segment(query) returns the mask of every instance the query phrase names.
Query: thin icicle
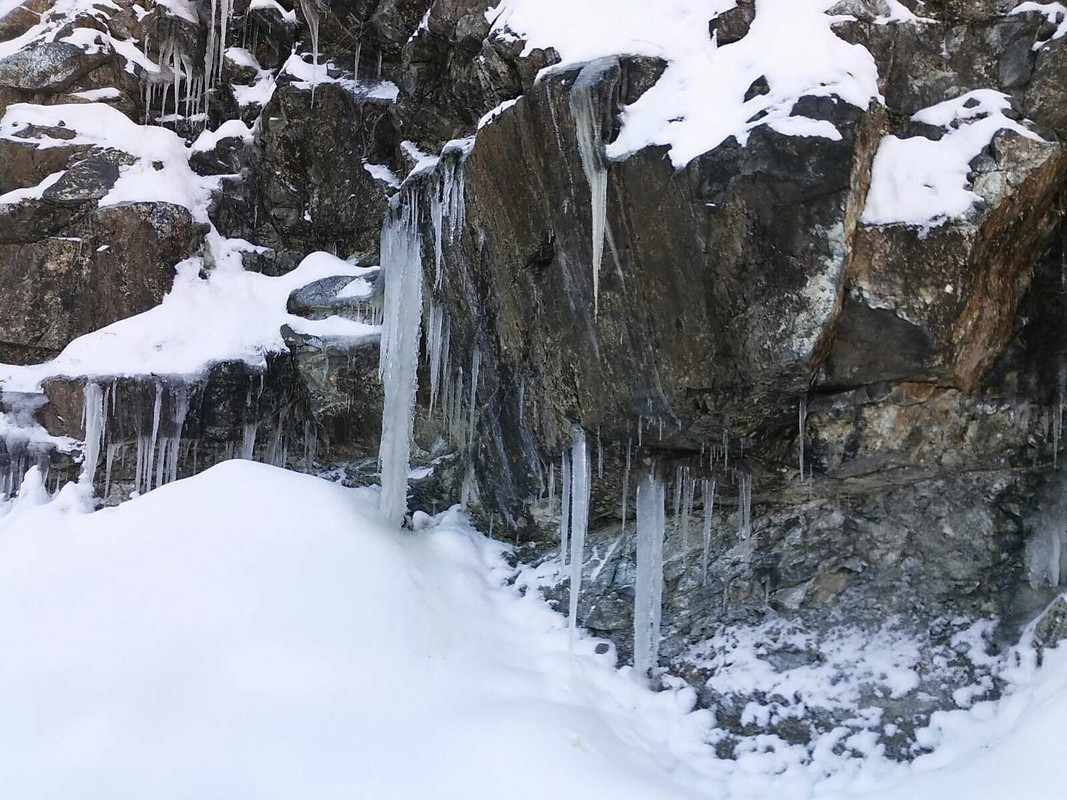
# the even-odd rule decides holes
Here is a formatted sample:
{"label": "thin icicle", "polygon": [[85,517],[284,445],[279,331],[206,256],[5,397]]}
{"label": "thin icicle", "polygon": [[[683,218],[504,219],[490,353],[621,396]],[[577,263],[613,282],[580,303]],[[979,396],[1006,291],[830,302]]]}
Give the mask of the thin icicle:
{"label": "thin icicle", "polygon": [[708,571],[711,544],[712,526],[716,487],[716,481],[705,479],[703,485],[704,522],[703,529],[703,547],[701,565],[702,585],[706,584]]}
{"label": "thin icicle", "polygon": [[561,562],[566,565],[568,558],[569,538],[571,511],[571,453],[565,450],[562,456],[561,475],[561,484],[562,488],[561,503],[560,534]]}
{"label": "thin icicle", "polygon": [[683,557],[688,553],[690,525],[694,501],[695,487],[695,481],[689,474],[689,468],[685,468],[683,475],[683,501],[682,518],[682,549]]}
{"label": "thin icicle", "polygon": [[751,531],[752,475],[743,473],[738,473],[738,538],[743,541],[748,539]]}
{"label": "thin icicle", "polygon": [[300,0],[301,10],[307,22],[312,41],[313,63],[311,86],[311,108],[314,108],[315,92],[317,86],[319,55],[319,30],[320,14],[315,0]]}
{"label": "thin icicle", "polygon": [[665,490],[662,482],[655,474],[654,468],[650,468],[638,485],[636,505],[636,549],[637,563],[635,583],[634,626],[634,673],[642,678],[647,677],[650,670],[656,666],[658,656],[660,619],[662,599],[662,576],[664,529],[664,512]]}
{"label": "thin icicle", "polygon": [[157,380],[155,386],[156,390],[153,411],[152,425],[150,437],[145,444],[144,471],[142,483],[143,489],[138,491],[149,492],[152,487],[152,477],[154,470],[156,450],[159,431],[163,392],[163,384]]}
{"label": "thin icicle", "polygon": [[800,480],[803,481],[805,476],[805,429],[808,407],[806,395],[800,399],[798,410],[798,456],[800,476]]}
{"label": "thin icicle", "polygon": [[572,508],[570,554],[570,598],[569,623],[572,643],[576,633],[578,604],[581,589],[582,571],[584,559],[584,547],[589,517],[591,468],[585,432],[581,427],[576,425],[572,429],[571,470],[571,494]]}
{"label": "thin icicle", "polygon": [[620,512],[621,518],[621,525],[620,532],[625,534],[628,508],[628,491],[631,463],[631,441],[633,440],[628,439],[627,444],[625,464],[623,479],[621,506]]}

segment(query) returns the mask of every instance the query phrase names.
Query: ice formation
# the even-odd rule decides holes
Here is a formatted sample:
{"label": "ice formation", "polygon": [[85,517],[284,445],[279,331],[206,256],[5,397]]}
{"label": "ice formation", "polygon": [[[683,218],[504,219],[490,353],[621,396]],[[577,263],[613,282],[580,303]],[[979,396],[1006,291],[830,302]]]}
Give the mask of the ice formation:
{"label": "ice formation", "polygon": [[410,192],[403,197],[403,203],[396,199],[389,211],[381,234],[382,273],[385,281],[385,309],[380,350],[379,374],[385,394],[379,456],[382,488],[380,506],[383,516],[392,523],[401,524],[407,511],[407,483],[410,466],[410,447],[413,434],[423,290],[418,196]]}
{"label": "ice formation", "polygon": [[655,473],[653,467],[642,478],[637,489],[636,531],[637,569],[635,581],[634,632],[634,669],[637,676],[645,677],[656,664],[659,645],[663,579],[663,545],[665,529],[665,488],[663,482]]}
{"label": "ice formation", "polygon": [[83,404],[82,425],[85,435],[85,442],[82,469],[79,482],[91,486],[94,480],[106,432],[108,389],[103,389],[97,382],[87,381],[83,390]]}
{"label": "ice formation", "polygon": [[585,431],[579,426],[575,425],[572,429],[571,466],[570,580],[569,622],[573,639],[577,626],[578,601],[580,596],[584,555],[584,547],[589,518],[591,470]]}
{"label": "ice formation", "polygon": [[562,491],[561,498],[560,531],[561,562],[566,565],[568,556],[571,513],[571,455],[570,451],[564,451],[562,456],[561,473],[561,483]]}
{"label": "ice formation", "polygon": [[712,527],[716,487],[716,481],[712,479],[703,479],[703,505],[704,509],[703,542],[701,565],[701,583],[706,585],[710,555]]}
{"label": "ice formation", "polygon": [[592,271],[594,294],[594,314],[598,314],[599,276],[606,236],[606,212],[608,172],[603,153],[599,116],[596,106],[596,89],[605,70],[614,63],[614,59],[603,59],[586,65],[579,74],[570,93],[570,106],[574,121],[581,164],[590,189],[590,202],[592,226]]}
{"label": "ice formation", "polygon": [[738,538],[743,541],[748,539],[751,533],[752,476],[749,474],[737,472],[738,496]]}
{"label": "ice formation", "polygon": [[311,85],[311,107],[314,108],[315,91],[318,81],[319,49],[319,30],[320,14],[315,0],[300,0],[300,8],[307,22],[311,36],[313,57]]}

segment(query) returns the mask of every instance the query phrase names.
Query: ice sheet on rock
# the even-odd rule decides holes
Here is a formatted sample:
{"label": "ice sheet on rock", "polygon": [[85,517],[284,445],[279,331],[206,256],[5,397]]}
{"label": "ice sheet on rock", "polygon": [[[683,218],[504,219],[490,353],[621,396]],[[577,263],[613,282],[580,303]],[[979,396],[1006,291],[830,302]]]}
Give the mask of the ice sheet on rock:
{"label": "ice sheet on rock", "polygon": [[284,64],[281,71],[295,78],[293,85],[302,90],[310,91],[315,87],[325,84],[336,84],[358,98],[388,102],[395,102],[399,96],[399,86],[389,81],[370,79],[366,80],[349,77],[330,77],[330,71],[340,72],[331,60],[320,64],[317,69],[302,58],[299,54],[293,53]]}
{"label": "ice sheet on rock", "polygon": [[910,225],[929,230],[951,219],[965,216],[981,198],[969,188],[970,162],[987,147],[998,132],[1006,130],[1039,142],[1041,137],[1002,113],[1010,108],[1010,97],[994,90],[977,90],[919,111],[911,117],[914,121],[945,128],[946,132],[938,141],[918,135],[903,139],[891,134],[883,138],[873,162],[871,184],[861,221],[869,225]]}
{"label": "ice sheet on rock", "polygon": [[[650,145],[668,145],[672,163],[678,168],[733,136],[743,144],[754,126],[766,124],[785,135],[841,137],[832,123],[790,116],[796,100],[805,95],[834,96],[863,109],[879,98],[875,61],[864,47],[847,43],[832,32],[829,0],[761,0],[756,5],[756,18],[744,39],[719,48],[708,34],[708,20],[736,5],[735,0],[677,0],[653,5],[643,0],[505,0],[485,13],[497,35],[512,31],[526,40],[525,52],[554,46],[563,61],[555,71],[610,55],[643,55],[665,59],[669,66],[656,84],[622,112],[622,132],[607,149],[608,158],[619,159]],[[761,76],[767,80],[771,92],[745,101],[746,91]]]}
{"label": "ice sheet on rock", "polygon": [[396,189],[400,187],[401,181],[397,175],[386,165],[372,163],[364,161],[363,168],[374,178],[384,183],[391,189]]}
{"label": "ice sheet on rock", "polygon": [[214,131],[206,130],[202,131],[190,147],[193,152],[208,152],[214,150],[220,141],[227,138],[238,138],[250,143],[253,138],[253,130],[240,119],[232,119],[224,122]]}
{"label": "ice sheet on rock", "polygon": [[118,99],[121,95],[118,89],[111,87],[104,87],[106,88],[96,89],[75,92],[71,95],[92,102],[99,102],[109,100]]}
{"label": "ice sheet on rock", "polygon": [[[314,322],[288,313],[286,306],[289,293],[313,281],[340,275],[358,276],[370,270],[325,253],[312,253],[293,271],[277,278],[242,270],[238,264],[224,265],[201,277],[201,263],[196,258],[179,264],[173,288],[158,307],[73,340],[54,360],[36,366],[0,366],[0,382],[5,391],[39,392],[41,382],[53,376],[83,376],[200,375],[212,364],[230,360],[241,361],[257,367],[265,366],[267,354],[286,350],[279,328],[283,323],[316,335],[377,336],[380,328],[336,317]],[[241,248],[234,240],[227,240],[230,248]]]}
{"label": "ice sheet on rock", "polygon": [[276,0],[252,0],[249,6],[249,10],[262,9],[277,12],[284,21],[292,25],[296,25],[296,16],[295,9],[291,10],[287,10]]}

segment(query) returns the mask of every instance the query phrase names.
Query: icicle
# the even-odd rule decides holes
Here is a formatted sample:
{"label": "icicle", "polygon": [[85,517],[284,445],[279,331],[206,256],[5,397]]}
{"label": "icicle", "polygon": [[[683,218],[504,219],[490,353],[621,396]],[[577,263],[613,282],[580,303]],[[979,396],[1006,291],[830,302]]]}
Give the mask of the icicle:
{"label": "icicle", "polygon": [[241,453],[240,458],[247,460],[254,460],[254,450],[258,429],[258,423],[254,421],[244,423],[242,432]]}
{"label": "icicle", "polygon": [[665,489],[661,480],[654,475],[654,468],[650,468],[638,485],[636,505],[636,535],[637,565],[635,583],[634,629],[634,672],[643,679],[656,666],[659,644],[659,632],[662,601],[662,570],[663,558]]}
{"label": "icicle", "polygon": [[600,429],[598,426],[597,431],[597,470],[598,478],[603,478],[603,466],[604,468],[603,450],[600,433]]}
{"label": "icicle", "polygon": [[319,26],[320,16],[315,0],[300,0],[301,10],[307,22],[312,41],[313,60],[312,81],[311,108],[314,108],[315,92],[317,86],[319,54]]}
{"label": "icicle", "polygon": [[570,93],[570,107],[575,125],[578,148],[583,171],[589,185],[592,223],[592,262],[594,297],[594,314],[598,315],[599,275],[606,235],[607,169],[604,157],[599,115],[594,107],[594,95],[599,84],[604,70],[603,63],[594,61],[586,65],[580,72]]}
{"label": "icicle", "polygon": [[570,608],[569,619],[572,643],[576,631],[578,603],[581,589],[582,571],[584,559],[584,546],[589,516],[591,469],[585,432],[577,425],[572,428],[571,476],[572,487],[571,492],[572,508],[570,554]]}
{"label": "icicle", "polygon": [[555,494],[555,467],[554,462],[550,463],[548,491],[548,499],[550,508],[554,506]]}
{"label": "icicle", "polygon": [[800,398],[798,413],[798,456],[800,475],[800,480],[803,481],[805,476],[805,428],[807,413],[807,396]]}
{"label": "icicle", "polygon": [[690,524],[694,502],[695,486],[695,481],[689,474],[689,467],[684,470],[683,487],[683,504],[682,527],[682,549],[683,557],[688,553]]}
{"label": "icicle", "polygon": [[84,456],[79,483],[92,487],[102,447],[106,433],[107,416],[106,411],[107,390],[103,390],[98,383],[87,381],[83,389],[83,405],[82,426],[85,433]]}
{"label": "icicle", "polygon": [[429,306],[426,340],[427,359],[430,365],[430,399],[429,414],[432,416],[439,391],[442,372],[442,352],[445,341],[444,334],[446,312],[436,302],[430,301]]}
{"label": "icicle", "polygon": [[571,510],[571,494],[572,490],[571,475],[571,453],[565,450],[562,456],[561,477],[562,494],[561,499],[560,540],[561,554],[561,563],[566,564],[568,559]]}
{"label": "icicle", "polygon": [[740,540],[747,540],[751,532],[751,521],[752,475],[743,473],[738,473],[738,513],[739,517],[738,530],[738,536]]}
{"label": "icicle", "polygon": [[519,410],[518,418],[520,427],[523,423],[525,400],[525,378],[521,378],[520,381],[518,402]]}
{"label": "icicle", "polygon": [[121,445],[112,442],[108,444],[106,452],[105,467],[105,481],[103,497],[106,500],[110,492],[111,478],[114,454]]}
{"label": "icicle", "polygon": [[385,389],[382,434],[379,454],[382,486],[380,508],[386,519],[393,524],[401,524],[407,511],[407,485],[418,378],[417,373],[422,302],[421,242],[417,195],[410,194],[404,206],[390,208],[381,235],[381,257],[385,288],[385,320],[381,336],[379,374]]}
{"label": "icicle", "polygon": [[153,409],[153,419],[150,437],[145,444],[143,487],[144,492],[150,491],[152,487],[151,480],[154,470],[155,458],[160,421],[163,391],[163,384],[157,380],[155,385],[156,391]]}
{"label": "icicle", "polygon": [[673,503],[673,512],[672,519],[676,529],[680,526],[682,504],[683,486],[683,469],[679,465],[675,472]]}
{"label": "icicle", "polygon": [[704,479],[703,485],[704,524],[703,529],[703,546],[701,566],[702,584],[706,585],[710,552],[712,528],[712,520],[714,508],[716,485],[715,480]]}
{"label": "icicle", "polygon": [[628,439],[627,444],[625,464],[623,479],[621,507],[621,525],[620,532],[625,534],[628,506],[628,490],[631,461],[631,441],[633,440]]}

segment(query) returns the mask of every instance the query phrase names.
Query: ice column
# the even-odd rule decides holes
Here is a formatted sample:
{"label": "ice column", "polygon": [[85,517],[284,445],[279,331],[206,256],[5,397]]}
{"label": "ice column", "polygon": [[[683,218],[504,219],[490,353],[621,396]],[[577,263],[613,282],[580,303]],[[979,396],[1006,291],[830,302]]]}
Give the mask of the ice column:
{"label": "ice column", "polygon": [[105,436],[107,417],[106,406],[107,392],[98,383],[87,381],[83,390],[83,411],[82,426],[85,434],[84,456],[79,482],[91,487],[94,481],[99,459]]}
{"label": "ice column", "polygon": [[585,431],[578,425],[572,427],[571,468],[570,581],[570,596],[569,619],[572,642],[577,625],[577,611],[581,585],[584,556],[584,546],[589,517],[590,489],[590,466]]}
{"label": "ice column", "polygon": [[663,483],[654,473],[654,469],[649,469],[637,487],[636,514],[637,569],[635,584],[634,631],[634,668],[637,675],[646,676],[651,668],[655,666],[658,653],[662,594],[663,546],[665,530],[665,489]]}
{"label": "ice column", "polygon": [[381,237],[381,257],[385,291],[385,311],[381,337],[379,375],[384,387],[383,423],[379,455],[382,486],[380,508],[386,519],[395,524],[401,524],[407,511],[406,499],[417,384],[417,369],[421,329],[423,280],[421,261],[421,245],[417,194],[404,195],[404,204],[395,199],[386,218]]}

